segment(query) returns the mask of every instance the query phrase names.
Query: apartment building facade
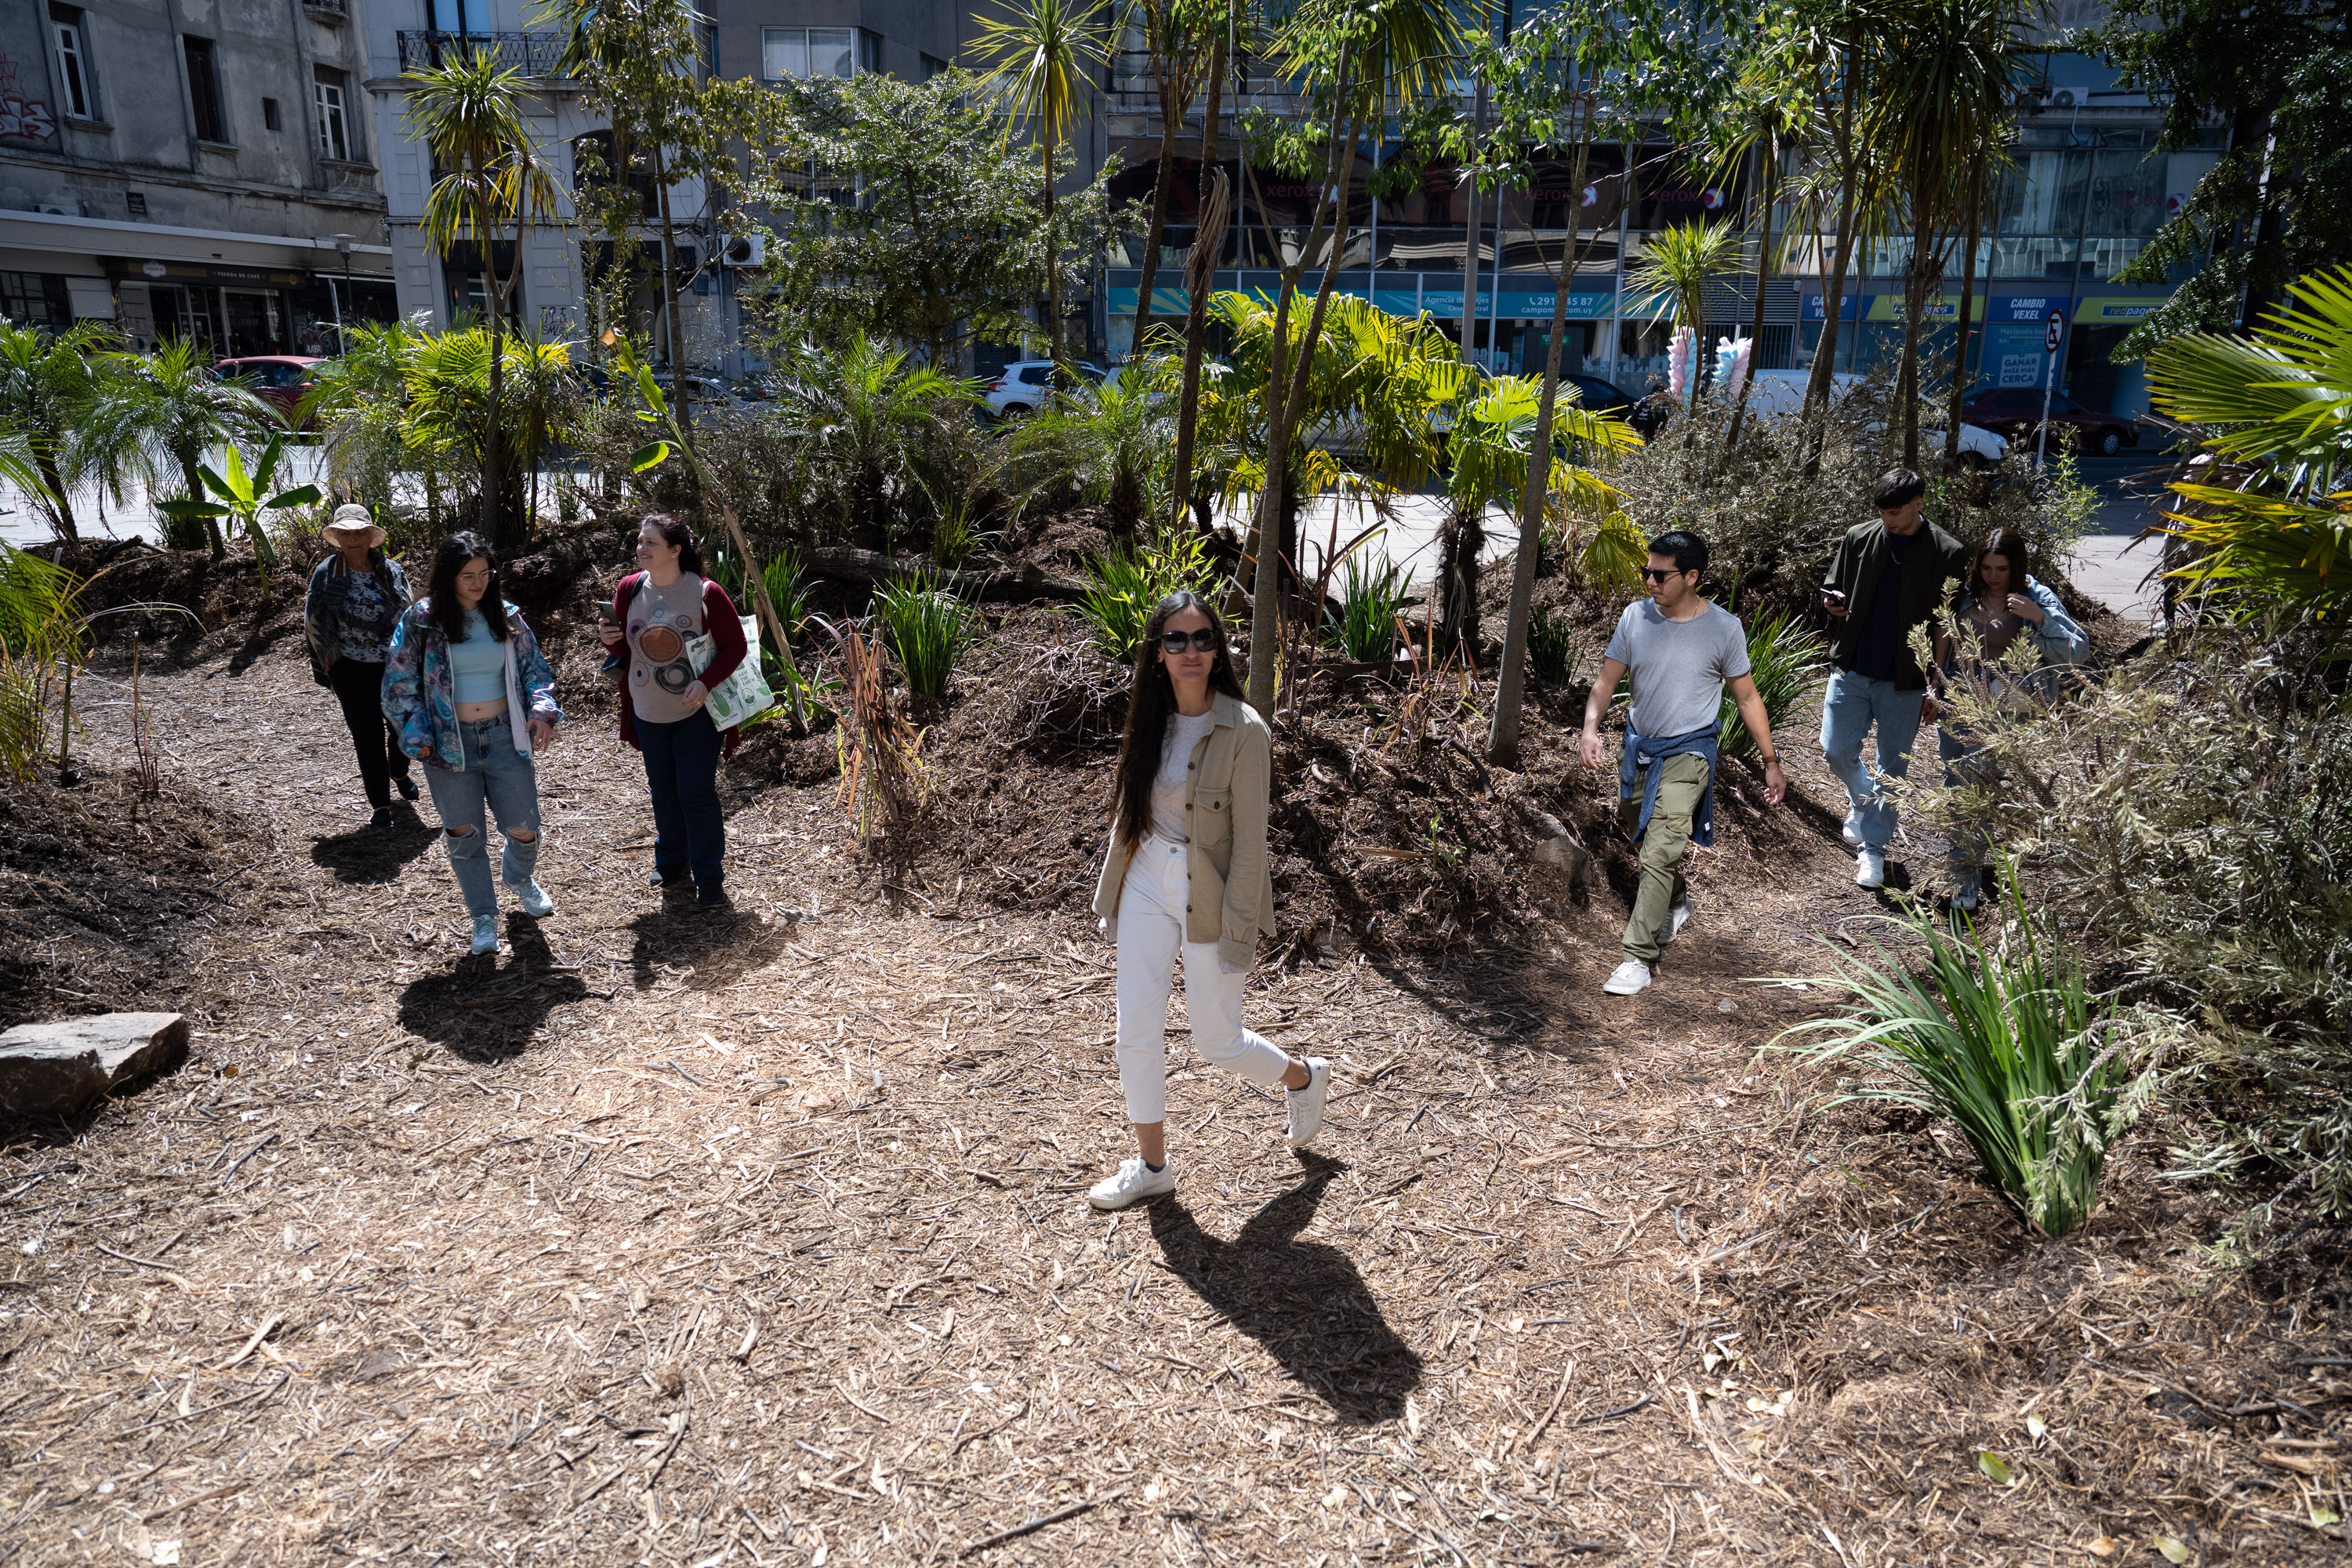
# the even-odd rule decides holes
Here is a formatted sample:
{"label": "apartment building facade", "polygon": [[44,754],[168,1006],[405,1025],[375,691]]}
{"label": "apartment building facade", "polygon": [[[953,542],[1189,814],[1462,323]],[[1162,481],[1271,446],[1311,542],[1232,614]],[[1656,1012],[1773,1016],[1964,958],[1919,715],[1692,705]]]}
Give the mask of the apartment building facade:
{"label": "apartment building facade", "polygon": [[354,0],[19,0],[0,9],[0,312],[13,321],[60,328],[78,321],[107,321],[136,347],[177,335],[223,354],[331,352],[341,321],[391,316],[390,258],[373,137],[357,91],[365,67]]}

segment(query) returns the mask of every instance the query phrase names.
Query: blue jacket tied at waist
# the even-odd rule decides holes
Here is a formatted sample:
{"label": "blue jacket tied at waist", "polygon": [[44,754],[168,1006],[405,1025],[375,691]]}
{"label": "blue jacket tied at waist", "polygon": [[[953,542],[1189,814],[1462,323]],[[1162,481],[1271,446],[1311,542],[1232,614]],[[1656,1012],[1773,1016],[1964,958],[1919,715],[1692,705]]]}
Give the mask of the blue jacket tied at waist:
{"label": "blue jacket tied at waist", "polygon": [[1707,781],[1692,820],[1691,841],[1702,847],[1712,846],[1712,784],[1718,763],[1718,727],[1715,725],[1674,737],[1647,737],[1638,734],[1628,722],[1621,762],[1621,798],[1633,798],[1636,792],[1637,770],[1647,769],[1633,839],[1640,841],[1655,806],[1662,776],[1662,761],[1677,754],[1698,754],[1707,762]]}

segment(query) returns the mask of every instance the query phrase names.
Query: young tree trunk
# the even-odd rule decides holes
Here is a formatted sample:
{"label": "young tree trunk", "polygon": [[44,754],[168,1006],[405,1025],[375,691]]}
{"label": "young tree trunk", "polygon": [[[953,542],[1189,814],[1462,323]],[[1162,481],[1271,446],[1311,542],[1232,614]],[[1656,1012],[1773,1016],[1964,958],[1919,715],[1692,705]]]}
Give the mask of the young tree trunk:
{"label": "young tree trunk", "polygon": [[660,274],[672,383],[672,397],[679,433],[686,445],[692,445],[692,409],[687,392],[687,374],[682,330],[678,315],[678,288],[675,269],[674,230],[667,174],[660,142],[655,142],[653,158],[661,240]]}
{"label": "young tree trunk", "polygon": [[1053,166],[1054,145],[1051,124],[1047,124],[1042,142],[1044,163],[1044,205],[1047,283],[1049,357],[1058,367],[1063,361],[1061,288],[1056,247],[1053,227],[1055,206],[1055,174]]}
{"label": "young tree trunk", "polygon": [[56,462],[54,452],[49,441],[38,440],[34,443],[36,460],[41,479],[50,494],[42,501],[61,538],[69,541],[79,541],[77,521],[71,505],[68,489]]}
{"label": "young tree trunk", "polygon": [[1480,193],[1475,173],[1478,138],[1483,133],[1487,102],[1487,88],[1482,78],[1477,86],[1471,132],[1470,155],[1464,165],[1467,183],[1467,216],[1465,233],[1461,339],[1460,344],[1465,363],[1475,354],[1481,227]]}
{"label": "young tree trunk", "polygon": [[1967,231],[1967,258],[1963,270],[1963,288],[1958,313],[1955,342],[1951,359],[1944,458],[1948,466],[1957,463],[1960,449],[1961,411],[1967,380],[1967,355],[1972,322],[1976,274],[1976,256],[1980,238],[1985,178],[1985,162],[1980,156],[1972,181]]}
{"label": "young tree trunk", "polygon": [[1190,97],[1181,101],[1174,63],[1162,52],[1154,58],[1160,89],[1163,126],[1129,358],[1130,362],[1139,359],[1152,309],[1152,300],[1170,191],[1173,179],[1172,165],[1178,131]]}
{"label": "young tree trunk", "polygon": [[1738,388],[1726,442],[1727,447],[1736,446],[1743,423],[1746,405],[1756,378],[1766,306],[1766,294],[1771,272],[1772,209],[1776,195],[1780,159],[1777,132],[1770,132],[1766,148],[1756,293],[1751,317],[1749,372]]}
{"label": "young tree trunk", "polygon": [[1902,433],[1905,466],[1916,471],[1919,462],[1919,399],[1918,354],[1931,266],[1935,283],[1941,284],[1942,262],[1934,242],[1935,205],[1927,179],[1915,180],[1909,201],[1913,220],[1913,247],[1906,271],[1904,334],[1896,381],[1899,428]]}
{"label": "young tree trunk", "polygon": [[1848,270],[1856,206],[1853,184],[1860,166],[1853,138],[1853,120],[1857,92],[1855,64],[1859,52],[1859,36],[1850,34],[1846,50],[1846,63],[1832,136],[1840,162],[1841,191],[1832,282],[1824,296],[1824,327],[1808,383],[1801,416],[1809,421],[1816,410],[1826,406],[1831,390],[1842,317],[1843,289]]}
{"label": "young tree trunk", "polygon": [[[1210,289],[1204,287],[1192,289],[1188,298],[1183,376],[1172,468],[1176,516],[1181,519],[1192,500],[1192,450],[1196,435],[1200,375],[1204,349],[1205,321]],[[1201,206],[1205,207],[1213,173],[1217,163],[1222,88],[1226,63],[1226,38],[1220,33],[1213,46],[1201,145]],[[1213,258],[1211,267],[1202,270],[1204,279],[1213,276]],[[1196,231],[1195,244],[1202,242]]]}

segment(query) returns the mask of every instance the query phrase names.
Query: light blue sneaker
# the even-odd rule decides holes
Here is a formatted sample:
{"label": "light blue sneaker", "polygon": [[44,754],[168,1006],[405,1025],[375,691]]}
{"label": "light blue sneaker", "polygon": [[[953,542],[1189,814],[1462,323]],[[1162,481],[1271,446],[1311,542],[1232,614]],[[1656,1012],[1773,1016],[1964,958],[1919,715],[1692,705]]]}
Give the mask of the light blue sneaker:
{"label": "light blue sneaker", "polygon": [[533,879],[513,888],[523,913],[535,918],[545,918],[553,914],[555,907],[551,899]]}
{"label": "light blue sneaker", "polygon": [[499,945],[497,918],[493,916],[476,917],[472,922],[472,935],[469,955],[475,956],[497,952]]}

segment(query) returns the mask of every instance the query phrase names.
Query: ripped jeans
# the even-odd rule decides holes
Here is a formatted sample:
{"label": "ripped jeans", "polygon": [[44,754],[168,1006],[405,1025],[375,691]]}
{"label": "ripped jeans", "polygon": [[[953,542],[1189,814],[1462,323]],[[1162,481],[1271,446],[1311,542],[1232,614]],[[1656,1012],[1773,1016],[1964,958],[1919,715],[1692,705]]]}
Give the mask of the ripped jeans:
{"label": "ripped jeans", "polygon": [[499,906],[488,867],[487,842],[488,817],[493,814],[505,838],[501,871],[506,885],[515,888],[532,880],[541,843],[541,826],[533,759],[516,751],[510,720],[503,715],[489,720],[458,722],[457,731],[463,748],[463,768],[431,763],[422,770],[443,827],[451,865],[471,918],[495,918]]}

